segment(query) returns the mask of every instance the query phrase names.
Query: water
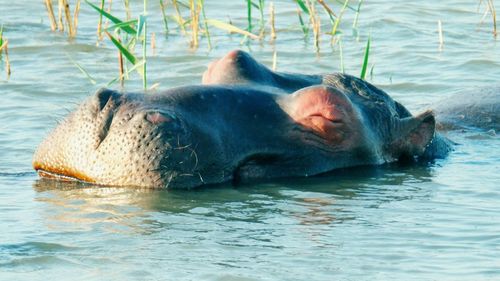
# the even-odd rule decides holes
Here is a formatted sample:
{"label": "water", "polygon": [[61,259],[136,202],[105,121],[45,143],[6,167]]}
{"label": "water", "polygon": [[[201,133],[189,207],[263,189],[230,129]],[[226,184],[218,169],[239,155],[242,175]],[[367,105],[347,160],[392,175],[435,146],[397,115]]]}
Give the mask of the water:
{"label": "water", "polygon": [[[500,253],[499,190],[500,153],[498,136],[477,132],[453,133],[449,137],[461,144],[448,158],[430,165],[367,167],[341,171],[315,178],[277,181],[233,187],[226,185],[192,191],[163,191],[89,187],[39,180],[29,163],[37,144],[65,114],[98,88],[117,75],[116,52],[110,45],[95,47],[95,25],[98,17],[83,3],[78,37],[74,40],[50,31],[42,2],[0,0],[0,24],[4,24],[13,72],[7,83],[3,66],[0,75],[0,158],[0,280],[389,280],[500,280]],[[343,26],[343,58],[346,71],[358,75],[367,38],[371,36],[370,66],[374,74],[369,79],[416,112],[457,91],[470,91],[471,96],[482,88],[498,87],[500,72],[500,48],[491,33],[491,20],[489,16],[481,23],[483,8],[477,10],[477,1],[379,1],[364,2],[359,21],[359,39],[352,35],[351,25],[354,13],[348,9]],[[151,4],[150,31],[157,31],[157,49],[149,58],[149,84],[160,83],[158,90],[199,81],[207,63],[235,48],[245,49],[270,66],[273,52],[277,50],[278,70],[314,73],[332,72],[340,69],[339,47],[331,48],[325,34],[318,57],[310,41],[303,41],[292,1],[276,1],[278,37],[275,44],[253,42],[248,45],[240,45],[241,37],[213,31],[214,50],[208,52],[205,39],[197,51],[189,50],[186,37],[174,33],[167,41],[161,34],[162,25],[156,2]],[[246,11],[243,2],[208,1],[207,17],[225,20],[230,16],[235,25],[246,26]],[[98,82],[93,86],[77,69],[68,57],[81,64]],[[141,80],[135,76],[125,85],[128,91],[141,89]],[[437,20],[443,21],[444,47],[439,49]],[[140,3],[134,3],[136,11],[141,11]]]}

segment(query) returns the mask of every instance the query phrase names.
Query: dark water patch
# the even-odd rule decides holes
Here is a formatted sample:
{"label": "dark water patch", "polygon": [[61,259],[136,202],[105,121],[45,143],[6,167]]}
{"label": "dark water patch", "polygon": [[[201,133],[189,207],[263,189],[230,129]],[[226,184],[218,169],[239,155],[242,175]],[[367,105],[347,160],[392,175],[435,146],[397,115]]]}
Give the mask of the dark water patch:
{"label": "dark water patch", "polygon": [[35,176],[37,172],[33,171],[25,172],[0,172],[0,177],[11,177],[15,178],[20,177]]}
{"label": "dark water patch", "polygon": [[63,252],[74,251],[78,250],[78,248],[55,243],[37,242],[24,242],[26,243],[4,245],[0,244],[0,251],[8,253],[11,255],[20,256],[29,256],[39,254],[47,254],[59,252]]}

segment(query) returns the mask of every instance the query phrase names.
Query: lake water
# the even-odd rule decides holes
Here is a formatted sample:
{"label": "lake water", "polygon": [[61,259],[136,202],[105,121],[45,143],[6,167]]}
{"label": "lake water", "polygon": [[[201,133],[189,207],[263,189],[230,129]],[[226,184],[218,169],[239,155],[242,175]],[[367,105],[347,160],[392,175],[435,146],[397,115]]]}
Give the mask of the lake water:
{"label": "lake water", "polygon": [[[189,191],[169,191],[90,187],[40,180],[31,167],[31,157],[37,145],[65,114],[97,89],[117,76],[117,53],[107,40],[96,47],[96,14],[83,2],[77,38],[69,41],[66,35],[51,32],[42,1],[0,1],[0,23],[8,40],[12,75],[7,82],[2,62],[0,80],[0,280],[413,280],[500,280],[500,140],[495,134],[470,131],[453,133],[448,136],[460,144],[448,158],[428,165],[369,167],[338,171],[328,175],[306,179],[284,180],[234,187],[226,185]],[[351,27],[355,13],[347,9],[342,26],[342,57],[346,72],[359,75],[367,39],[371,35],[370,67],[374,69],[367,79],[385,90],[416,113],[439,100],[460,91],[468,91],[473,95],[482,89],[500,86],[500,41],[492,36],[491,15],[482,19],[485,6],[478,7],[479,1],[392,1],[372,0],[362,4],[357,37]],[[149,31],[156,32],[157,46],[154,52],[148,49],[148,84],[159,83],[158,90],[180,85],[198,83],[207,64],[232,49],[243,48],[266,64],[272,65],[273,51],[277,51],[277,70],[293,72],[320,73],[340,71],[340,45],[330,46],[328,35],[323,35],[319,56],[315,51],[311,38],[304,40],[299,26],[294,1],[275,1],[278,36],[274,44],[256,41],[241,45],[241,36],[212,29],[213,49],[209,52],[204,38],[198,50],[190,50],[188,40],[176,29],[166,40],[158,6],[156,1],[150,5]],[[244,1],[210,1],[206,8],[208,17],[232,22],[240,27],[246,27],[246,7]],[[124,87],[129,91],[141,90],[141,80],[134,74]],[[98,82],[94,85],[76,68],[71,59],[83,66]],[[112,11],[123,18],[122,1],[114,1]],[[442,21],[444,45],[439,47],[438,20]],[[329,30],[328,18],[322,13],[323,33]],[[133,4],[133,11],[143,11],[139,2]],[[341,4],[328,1],[337,13]],[[167,12],[172,15],[172,7],[167,5]]]}

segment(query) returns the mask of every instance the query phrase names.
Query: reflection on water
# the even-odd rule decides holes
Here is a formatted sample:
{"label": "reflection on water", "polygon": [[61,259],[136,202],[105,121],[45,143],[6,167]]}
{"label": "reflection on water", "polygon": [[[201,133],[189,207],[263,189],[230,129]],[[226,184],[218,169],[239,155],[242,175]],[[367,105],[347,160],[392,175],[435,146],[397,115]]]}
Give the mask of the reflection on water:
{"label": "reflection on water", "polygon": [[[275,215],[279,214],[303,224],[336,224],[355,218],[348,212],[344,212],[343,205],[345,200],[355,200],[376,199],[377,203],[404,200],[426,195],[417,188],[410,187],[430,180],[430,168],[424,165],[401,166],[394,165],[381,167],[364,167],[341,170],[317,177],[276,180],[272,182],[249,184],[234,187],[227,184],[192,190],[162,190],[96,186],[75,182],[65,182],[46,179],[37,179],[33,186],[38,193],[36,201],[47,203],[58,211],[45,213],[47,222],[52,229],[60,225],[65,229],[70,223],[82,228],[91,228],[97,225],[105,227],[107,231],[129,231],[143,233],[151,233],[159,223],[150,218],[151,213],[172,214],[180,215],[187,214],[194,214],[230,220],[239,220],[247,222],[262,223],[266,221],[266,210],[273,206]],[[284,203],[287,207],[283,209],[274,206],[276,202]]]}

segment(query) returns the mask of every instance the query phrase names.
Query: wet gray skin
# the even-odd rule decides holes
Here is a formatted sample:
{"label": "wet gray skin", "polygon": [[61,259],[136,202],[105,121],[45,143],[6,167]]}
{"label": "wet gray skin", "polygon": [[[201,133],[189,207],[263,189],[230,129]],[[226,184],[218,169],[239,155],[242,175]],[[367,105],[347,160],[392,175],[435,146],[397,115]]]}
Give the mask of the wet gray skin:
{"label": "wet gray skin", "polygon": [[438,126],[440,130],[473,129],[480,128],[494,134],[500,130],[500,86],[491,88],[479,88],[472,91],[465,91],[454,95],[438,102],[433,109],[438,117],[439,122]]}
{"label": "wet gray skin", "polygon": [[451,147],[435,135],[435,120],[433,114],[428,111],[414,117],[401,105],[390,98],[387,94],[368,83],[350,76],[338,74],[324,76],[274,73],[258,63],[244,52],[234,51],[210,66],[203,79],[205,85],[174,88],[158,94],[123,94],[110,90],[100,90],[65,119],[43,142],[34,155],[33,166],[41,176],[82,181],[106,185],[170,188],[190,188],[203,185],[242,180],[315,175],[339,168],[363,165],[376,165],[411,158],[432,158],[444,156]]}

